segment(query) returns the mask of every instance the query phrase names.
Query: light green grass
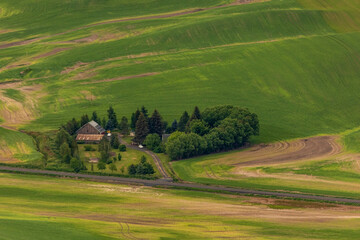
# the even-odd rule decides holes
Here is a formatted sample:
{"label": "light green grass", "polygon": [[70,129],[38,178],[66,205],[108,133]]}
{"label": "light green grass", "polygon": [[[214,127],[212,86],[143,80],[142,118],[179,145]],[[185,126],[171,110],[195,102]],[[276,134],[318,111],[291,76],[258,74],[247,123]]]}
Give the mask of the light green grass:
{"label": "light green grass", "polygon": [[4,89],[3,91],[3,95],[10,98],[15,100],[19,102],[24,102],[25,100],[25,95],[20,91],[16,89]]}
{"label": "light green grass", "polygon": [[[199,193],[181,190],[152,189],[142,187],[115,185],[85,181],[60,179],[38,176],[0,174],[0,189],[2,193],[0,197],[0,238],[5,239],[120,239],[137,238],[158,239],[213,239],[224,237],[262,239],[288,239],[296,237],[296,239],[357,239],[360,235],[358,227],[359,219],[350,219],[332,218],[328,215],[339,217],[354,214],[351,210],[339,210],[328,204],[282,200],[267,201],[269,206],[258,203],[259,198],[244,197],[211,193]],[[297,221],[290,221],[269,216],[285,216],[281,211],[285,208],[292,213],[292,219]],[[318,216],[327,216],[320,222],[315,219],[307,219],[310,210]],[[270,210],[272,215],[266,215]]]}
{"label": "light green grass", "polygon": [[37,151],[33,141],[32,137],[20,132],[13,131],[6,129],[0,127],[0,156],[6,159],[13,158],[22,161],[26,162],[38,160],[41,160],[42,154]]}

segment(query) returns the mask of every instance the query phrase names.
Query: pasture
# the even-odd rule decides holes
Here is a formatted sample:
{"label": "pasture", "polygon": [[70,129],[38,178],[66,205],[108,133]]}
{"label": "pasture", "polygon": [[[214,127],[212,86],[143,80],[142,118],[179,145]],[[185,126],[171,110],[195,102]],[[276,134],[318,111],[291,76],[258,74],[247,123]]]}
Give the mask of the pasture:
{"label": "pasture", "polygon": [[298,239],[355,239],[360,237],[359,227],[360,207],[352,206],[344,206],[332,204],[270,199],[175,190],[154,189],[138,186],[127,186],[98,183],[93,182],[25,175],[12,175],[0,173],[0,188],[2,193],[0,197],[0,238],[9,239],[116,239],[215,239],[221,237],[263,239],[288,239],[294,235]]}

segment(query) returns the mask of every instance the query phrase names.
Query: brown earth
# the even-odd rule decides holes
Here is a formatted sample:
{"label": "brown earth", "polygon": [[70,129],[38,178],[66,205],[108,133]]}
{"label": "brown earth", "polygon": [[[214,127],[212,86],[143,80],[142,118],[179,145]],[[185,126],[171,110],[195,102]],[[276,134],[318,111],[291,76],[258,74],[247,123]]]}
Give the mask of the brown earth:
{"label": "brown earth", "polygon": [[33,59],[38,59],[48,57],[53,55],[57,55],[56,54],[70,49],[72,48],[56,48],[46,53],[41,54],[37,56],[33,57]]}
{"label": "brown earth", "polygon": [[107,79],[95,81],[88,82],[82,83],[80,84],[92,84],[96,83],[109,82],[125,80],[129,79],[138,78],[144,77],[151,76],[159,74],[158,72],[153,72],[151,73],[147,73],[135,75],[130,76],[116,77],[118,78]]}
{"label": "brown earth", "polygon": [[341,146],[336,141],[338,137],[332,136],[320,136],[311,138],[297,140],[289,142],[280,142],[269,144],[261,144],[253,147],[247,151],[245,151],[225,157],[231,159],[226,159],[231,165],[244,167],[251,166],[267,165],[291,162],[294,161],[321,159],[339,154],[341,151]]}

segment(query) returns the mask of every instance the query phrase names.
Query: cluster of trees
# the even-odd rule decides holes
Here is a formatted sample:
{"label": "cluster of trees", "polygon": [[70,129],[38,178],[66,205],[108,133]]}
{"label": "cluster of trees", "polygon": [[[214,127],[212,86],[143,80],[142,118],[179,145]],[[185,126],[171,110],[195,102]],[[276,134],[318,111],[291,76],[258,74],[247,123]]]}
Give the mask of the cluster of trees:
{"label": "cluster of trees", "polygon": [[64,125],[61,128],[68,132],[70,135],[74,135],[79,128],[87,123],[92,120],[96,122],[101,125],[104,129],[109,130],[111,130],[118,129],[122,135],[129,135],[130,131],[130,126],[128,122],[127,116],[123,116],[119,123],[116,114],[112,106],[111,105],[107,111],[107,120],[104,116],[101,120],[96,111],[93,112],[91,118],[86,114],[82,115],[79,121],[77,119],[73,118],[70,120]]}
{"label": "cluster of trees", "polygon": [[181,117],[177,129],[168,139],[166,145],[166,152],[172,160],[176,160],[210,153],[233,149],[241,146],[248,141],[251,136],[259,134],[259,122],[256,114],[249,112],[249,110],[228,105],[206,108],[202,114],[197,106],[195,108],[193,113],[190,118],[186,111]]}
{"label": "cluster of trees", "polygon": [[149,163],[148,164],[147,160],[145,156],[142,156],[139,164],[132,164],[128,167],[128,171],[129,175],[150,175],[155,173],[153,166]]}
{"label": "cluster of trees", "polygon": [[70,164],[70,166],[75,172],[79,172],[81,170],[86,170],[86,168],[84,164],[80,159],[78,146],[74,138],[64,129],[60,129],[60,131],[56,134],[55,141],[55,145],[59,155],[64,163]]}

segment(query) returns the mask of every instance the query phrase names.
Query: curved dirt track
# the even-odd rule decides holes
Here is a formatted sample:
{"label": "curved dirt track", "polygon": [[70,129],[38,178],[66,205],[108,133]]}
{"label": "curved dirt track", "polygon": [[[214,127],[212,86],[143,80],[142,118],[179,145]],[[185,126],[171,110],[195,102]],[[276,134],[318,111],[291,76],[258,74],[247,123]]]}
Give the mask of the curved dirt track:
{"label": "curved dirt track", "polygon": [[295,161],[316,159],[329,157],[340,153],[342,148],[336,141],[337,137],[333,136],[320,136],[306,139],[302,139],[289,142],[279,142],[271,144],[265,145],[259,145],[254,147],[247,151],[236,153],[236,162],[232,161],[232,165],[237,166],[254,166],[261,165],[276,164],[290,162]]}
{"label": "curved dirt track", "polygon": [[157,19],[161,19],[174,17],[186,15],[203,11],[220,8],[239,5],[260,2],[259,0],[237,0],[232,3],[221,5],[213,7],[205,8],[200,8],[171,13],[167,13],[159,15],[145,16],[141,17],[127,18],[120,19],[110,20],[105,21],[91,24],[80,27],[63,32],[47,36],[44,36],[32,39],[7,43],[0,45],[0,49],[4,49],[17,46],[25,45],[42,40],[78,31],[84,29],[101,25],[111,24],[116,23],[132,21],[146,20]]}

